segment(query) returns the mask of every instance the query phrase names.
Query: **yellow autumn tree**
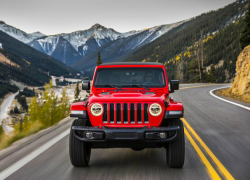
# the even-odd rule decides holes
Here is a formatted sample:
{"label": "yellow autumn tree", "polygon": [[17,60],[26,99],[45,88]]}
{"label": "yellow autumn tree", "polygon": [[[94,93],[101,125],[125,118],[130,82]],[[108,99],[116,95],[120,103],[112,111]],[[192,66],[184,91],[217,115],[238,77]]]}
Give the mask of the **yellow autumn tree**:
{"label": "yellow autumn tree", "polygon": [[70,107],[69,98],[66,94],[66,89],[63,89],[62,96],[62,97],[59,101],[52,87],[52,80],[49,84],[45,84],[45,87],[44,85],[45,90],[40,100],[36,97],[33,97],[29,106],[29,121],[34,122],[39,121],[43,126],[44,127],[48,127],[58,122],[62,119],[68,116],[70,112]]}
{"label": "yellow autumn tree", "polygon": [[28,108],[29,118],[29,119],[31,122],[40,121],[41,119],[41,107],[36,96],[32,98],[31,101],[31,102]]}
{"label": "yellow autumn tree", "polygon": [[60,118],[58,119],[62,119],[68,116],[69,116],[70,112],[70,105],[69,100],[70,100],[68,96],[66,94],[66,89],[64,88],[62,93],[62,97],[60,101],[59,112],[60,110]]}

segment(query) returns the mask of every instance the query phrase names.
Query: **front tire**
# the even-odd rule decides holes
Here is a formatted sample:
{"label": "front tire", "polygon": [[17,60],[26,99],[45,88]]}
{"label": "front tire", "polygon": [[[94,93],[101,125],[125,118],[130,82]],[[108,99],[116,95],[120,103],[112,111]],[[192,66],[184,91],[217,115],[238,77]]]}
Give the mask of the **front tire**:
{"label": "front tire", "polygon": [[176,140],[173,140],[175,141],[169,143],[167,148],[166,149],[166,157],[167,165],[171,168],[182,168],[184,164],[185,156],[185,142],[184,131],[183,122],[179,119],[170,119],[168,123],[170,127],[171,126],[179,126],[180,128]]}
{"label": "front tire", "polygon": [[72,124],[70,132],[69,141],[69,154],[70,156],[71,164],[76,167],[84,167],[88,166],[90,160],[91,152],[91,147],[86,143],[79,140],[75,137],[73,133],[72,126],[85,126],[86,124],[86,120],[84,119],[75,119]]}

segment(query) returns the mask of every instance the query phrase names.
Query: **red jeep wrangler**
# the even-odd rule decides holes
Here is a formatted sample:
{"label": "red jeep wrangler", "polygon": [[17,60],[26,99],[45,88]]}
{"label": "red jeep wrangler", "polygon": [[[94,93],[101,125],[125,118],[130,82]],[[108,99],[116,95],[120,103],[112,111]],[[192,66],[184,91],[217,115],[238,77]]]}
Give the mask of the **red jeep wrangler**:
{"label": "red jeep wrangler", "polygon": [[[170,81],[170,91],[169,89],[165,67],[159,63],[108,63],[97,66],[95,71],[92,85],[90,95],[86,101],[73,103],[71,109],[71,117],[77,117],[72,124],[69,141],[69,153],[72,165],[78,167],[84,167],[88,165],[90,158],[92,148],[131,148],[136,151],[142,150],[145,148],[166,148],[166,161],[169,167],[176,168],[182,168],[184,163],[185,153],[185,142],[183,124],[180,119],[183,115],[184,110],[182,104],[169,97],[169,94],[179,89],[179,81],[175,80]],[[84,80],[82,86],[82,90],[90,90],[90,81]]]}

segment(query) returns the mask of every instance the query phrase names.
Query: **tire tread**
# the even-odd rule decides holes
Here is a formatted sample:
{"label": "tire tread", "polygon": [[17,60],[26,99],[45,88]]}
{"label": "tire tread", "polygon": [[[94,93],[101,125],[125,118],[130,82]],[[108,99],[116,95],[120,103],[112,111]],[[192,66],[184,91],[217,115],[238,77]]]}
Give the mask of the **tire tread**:
{"label": "tire tread", "polygon": [[[90,159],[91,152],[91,148],[85,143],[81,141],[74,137],[73,131],[71,127],[69,141],[69,149],[70,159],[73,166],[78,167],[87,167]],[[72,124],[72,126],[85,126],[86,122],[86,120],[82,119],[75,119]]]}
{"label": "tire tread", "polygon": [[179,119],[173,119],[169,120],[169,126],[179,126],[180,128],[179,132],[175,141],[169,143],[167,149],[166,148],[167,161],[167,165],[171,168],[182,168],[184,164],[185,156],[185,142],[184,131],[183,122]]}

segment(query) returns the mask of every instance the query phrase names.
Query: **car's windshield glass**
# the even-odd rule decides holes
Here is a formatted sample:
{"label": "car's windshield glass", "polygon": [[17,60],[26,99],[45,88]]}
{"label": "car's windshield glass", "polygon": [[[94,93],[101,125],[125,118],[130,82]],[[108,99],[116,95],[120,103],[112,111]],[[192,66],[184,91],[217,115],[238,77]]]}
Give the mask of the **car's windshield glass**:
{"label": "car's windshield glass", "polygon": [[137,88],[141,86],[142,87],[165,87],[166,83],[165,82],[165,78],[163,69],[159,68],[101,68],[97,70],[94,82],[94,86],[97,87],[110,87],[107,85],[112,85],[118,87],[128,87]]}

